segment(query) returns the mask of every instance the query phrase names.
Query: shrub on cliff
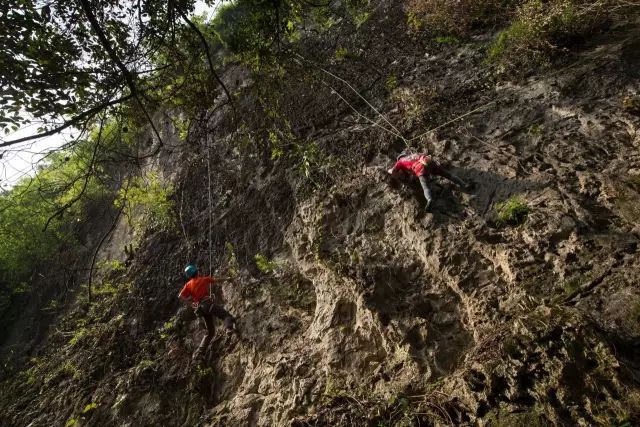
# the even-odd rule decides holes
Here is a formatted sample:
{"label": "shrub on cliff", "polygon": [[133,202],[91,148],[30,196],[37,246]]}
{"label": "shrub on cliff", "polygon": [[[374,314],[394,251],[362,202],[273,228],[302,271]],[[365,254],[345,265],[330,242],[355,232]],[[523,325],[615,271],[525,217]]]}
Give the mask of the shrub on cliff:
{"label": "shrub on cliff", "polygon": [[527,0],[517,10],[515,17],[510,26],[501,32],[489,50],[489,59],[507,70],[514,70],[518,68],[527,68],[546,64],[552,58],[582,42],[590,35],[606,24],[617,0],[603,0],[599,1],[579,0],[552,0],[548,1],[534,0]]}

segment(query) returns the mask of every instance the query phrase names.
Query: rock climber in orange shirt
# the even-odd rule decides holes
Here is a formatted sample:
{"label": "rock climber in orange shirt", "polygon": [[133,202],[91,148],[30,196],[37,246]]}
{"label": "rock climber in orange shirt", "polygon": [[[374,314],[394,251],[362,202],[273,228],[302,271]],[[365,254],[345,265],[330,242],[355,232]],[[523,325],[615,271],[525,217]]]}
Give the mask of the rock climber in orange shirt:
{"label": "rock climber in orange shirt", "polygon": [[213,277],[200,275],[196,266],[191,263],[184,268],[184,276],[188,281],[179,293],[179,298],[186,302],[190,302],[194,308],[196,315],[202,319],[207,332],[194,354],[193,358],[197,359],[204,355],[207,347],[213,337],[215,332],[214,321],[214,317],[221,319],[228,330],[235,332],[239,335],[239,332],[236,326],[236,320],[222,305],[222,301],[218,301],[214,292],[214,283],[224,282],[229,279],[214,279]]}

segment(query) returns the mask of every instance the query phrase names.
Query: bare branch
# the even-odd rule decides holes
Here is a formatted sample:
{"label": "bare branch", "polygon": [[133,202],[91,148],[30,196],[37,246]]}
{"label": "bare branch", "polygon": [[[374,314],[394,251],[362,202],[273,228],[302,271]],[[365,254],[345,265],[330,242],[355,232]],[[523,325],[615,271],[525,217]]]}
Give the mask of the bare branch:
{"label": "bare branch", "polygon": [[210,52],[210,48],[208,43],[206,39],[200,30],[186,15],[182,10],[178,8],[178,12],[181,17],[188,25],[198,36],[203,46],[211,73],[218,83],[222,88],[226,95],[233,110],[234,116],[234,120],[237,124],[236,111],[235,106],[231,95],[224,83],[215,71],[212,60]]}
{"label": "bare branch", "polygon": [[83,121],[88,120],[106,108],[126,101],[132,98],[132,94],[113,100],[104,103],[90,109],[74,117],[60,126],[42,133],[0,143],[0,147],[4,147],[49,136],[56,134],[66,129]]}
{"label": "bare branch", "polygon": [[162,139],[149,113],[140,98],[135,80],[132,74],[120,59],[114,49],[104,32],[91,8],[89,0],[79,0],[85,15],[89,21],[92,28],[96,34],[101,44],[107,52],[112,61],[113,61],[122,72],[131,93],[144,113],[160,144],[162,145]]}

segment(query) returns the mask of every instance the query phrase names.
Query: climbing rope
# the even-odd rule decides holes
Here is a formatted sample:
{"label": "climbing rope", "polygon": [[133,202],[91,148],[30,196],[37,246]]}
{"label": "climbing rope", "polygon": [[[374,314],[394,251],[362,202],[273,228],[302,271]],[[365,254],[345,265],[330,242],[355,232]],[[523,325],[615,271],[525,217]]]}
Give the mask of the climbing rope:
{"label": "climbing rope", "polygon": [[207,144],[207,166],[208,188],[208,209],[209,231],[208,235],[209,247],[209,276],[211,276],[213,271],[212,264],[212,204],[211,181],[210,152],[210,144]]}
{"label": "climbing rope", "polygon": [[184,190],[183,188],[181,195],[180,208],[178,212],[181,226],[183,234],[187,247],[186,262],[190,262],[190,259],[192,255],[192,247],[187,235],[186,228],[184,224],[183,212],[184,196]]}
{"label": "climbing rope", "polygon": [[[369,106],[376,114],[390,126],[393,130],[387,128],[383,126],[361,113],[342,96],[339,92],[324,81],[321,82],[327,87],[355,112],[359,116],[363,118],[373,125],[392,135],[401,139],[408,149],[412,150],[411,143],[426,136],[430,133],[434,132],[497,103],[507,96],[498,97],[493,100],[479,106],[442,124],[421,133],[414,137],[409,139],[405,137],[400,130],[393,125],[388,118],[377,109],[346,80],[327,70],[319,64],[312,61],[295,52],[292,52],[294,56],[307,63],[344,84]],[[578,60],[548,75],[548,77],[554,77],[562,73],[571,68],[605,55],[601,54]],[[629,40],[631,38],[626,38],[623,43]]]}
{"label": "climbing rope", "polygon": [[351,104],[336,90],[325,82],[323,80],[322,82],[325,86],[330,89],[332,93],[336,95],[348,106],[359,116],[363,118],[373,125],[378,127],[386,132],[405,140],[403,136],[392,131],[386,128],[379,123],[366,116],[361,113]]}
{"label": "climbing rope", "polygon": [[[314,64],[314,63],[308,60],[299,54],[296,53],[294,54],[303,60],[312,64],[324,73],[334,78],[343,83],[357,95],[361,99],[379,116],[395,131],[395,135],[402,139],[406,142],[406,140],[400,131],[377,109],[362,95],[348,82],[344,79],[327,70],[318,64]],[[345,99],[340,96],[343,100]],[[337,94],[337,91],[334,92]],[[351,105],[349,105],[352,109]]]}
{"label": "climbing rope", "polygon": [[391,130],[361,113],[351,104],[335,89],[324,81],[321,82],[327,87],[355,112],[359,116],[363,118],[373,125],[392,135],[401,139],[408,149],[412,151],[411,143],[427,135],[475,113],[480,111],[485,108],[498,102],[498,98],[486,103],[468,112],[454,118],[440,125],[430,129],[410,139],[406,138],[398,128],[392,124],[390,120],[376,108],[346,80],[327,70],[322,66],[307,59],[298,53],[294,53],[294,55],[326,74],[343,83],[361,99],[383,120],[394,130]]}

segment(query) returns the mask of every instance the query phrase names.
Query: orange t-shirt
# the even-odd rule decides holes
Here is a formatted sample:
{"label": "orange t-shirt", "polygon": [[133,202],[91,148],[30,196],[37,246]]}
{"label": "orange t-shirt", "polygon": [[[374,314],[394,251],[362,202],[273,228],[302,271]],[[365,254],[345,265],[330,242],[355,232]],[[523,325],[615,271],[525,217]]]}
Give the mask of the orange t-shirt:
{"label": "orange t-shirt", "polygon": [[[203,297],[208,297],[210,294],[210,286],[214,283],[214,279],[209,276],[198,276],[189,280],[185,285],[181,291],[179,295],[181,298],[185,298],[191,297],[193,303],[198,304]],[[213,295],[212,291],[211,295]]]}

